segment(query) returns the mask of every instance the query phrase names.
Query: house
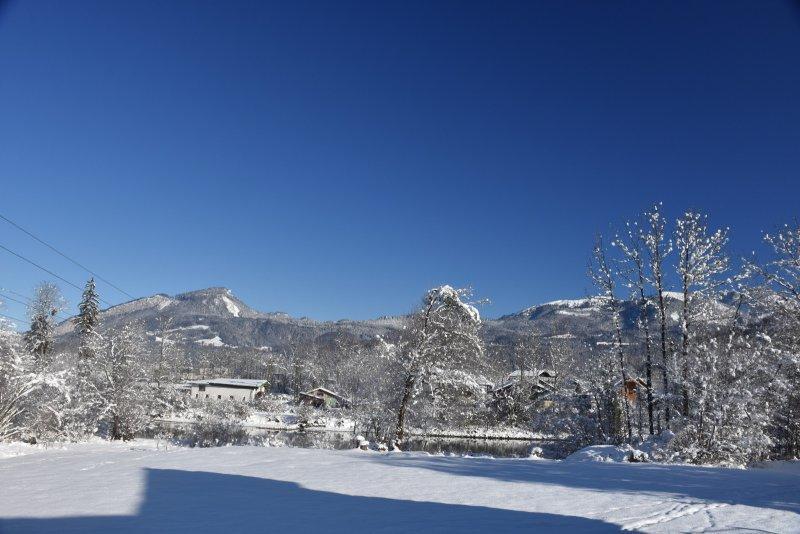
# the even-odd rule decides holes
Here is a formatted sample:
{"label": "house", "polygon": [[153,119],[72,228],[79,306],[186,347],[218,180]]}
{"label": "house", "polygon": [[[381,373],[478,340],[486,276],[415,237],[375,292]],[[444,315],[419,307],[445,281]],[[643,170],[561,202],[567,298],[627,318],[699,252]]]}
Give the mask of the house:
{"label": "house", "polygon": [[492,394],[497,398],[505,398],[517,394],[520,388],[524,386],[528,391],[527,395],[532,399],[551,392],[555,390],[556,386],[556,373],[550,370],[516,370],[507,375],[503,381],[492,389]]}
{"label": "house", "polygon": [[312,406],[316,408],[330,408],[347,407],[349,403],[344,397],[322,387],[318,387],[306,392],[300,393],[299,403]]}
{"label": "house", "polygon": [[635,403],[640,394],[645,394],[646,390],[646,383],[642,378],[630,377],[625,382],[625,386],[621,390],[621,395],[631,403]]}
{"label": "house", "polygon": [[190,397],[197,399],[226,400],[233,400],[243,402],[250,402],[258,398],[267,393],[268,381],[263,379],[248,379],[218,378],[215,379],[192,381],[187,384],[191,387]]}

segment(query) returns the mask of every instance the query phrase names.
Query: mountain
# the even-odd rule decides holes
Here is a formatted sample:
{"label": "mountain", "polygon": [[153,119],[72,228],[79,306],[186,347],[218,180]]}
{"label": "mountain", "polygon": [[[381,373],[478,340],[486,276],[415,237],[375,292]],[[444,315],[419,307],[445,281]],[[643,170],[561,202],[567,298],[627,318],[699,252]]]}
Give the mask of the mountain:
{"label": "mountain", "polygon": [[[275,347],[294,341],[304,342],[332,335],[343,335],[371,338],[399,328],[400,322],[392,318],[369,321],[348,321],[322,322],[304,318],[294,318],[282,312],[265,313],[255,310],[239,299],[227,288],[214,287],[171,296],[160,294],[138,299],[103,310],[100,315],[101,329],[115,328],[127,323],[141,324],[152,340],[165,329],[170,338],[199,346],[236,347]],[[72,321],[64,321],[55,329],[58,340],[67,343],[73,342],[76,337]]]}
{"label": "mountain", "polygon": [[[296,318],[280,312],[265,313],[252,308],[235,296],[229,289],[214,287],[171,296],[158,294],[111,307],[101,312],[101,328],[114,328],[130,322],[141,324],[152,341],[166,331],[170,340],[183,342],[189,347],[228,347],[279,348],[287,343],[329,342],[342,337],[367,340],[379,335],[390,340],[396,338],[405,321],[405,317],[389,317],[365,321],[317,321],[306,318]],[[502,345],[512,344],[519,336],[534,333],[543,340],[571,340],[575,347],[607,344],[612,338],[610,312],[603,297],[591,297],[582,299],[554,301],[534,306],[516,313],[484,321],[483,336],[487,342]],[[636,334],[639,311],[635,303],[623,301],[621,313],[623,330],[626,337]],[[681,299],[681,294],[667,293],[667,304],[671,330],[677,328]],[[75,343],[76,335],[71,321],[65,321],[56,328],[57,341],[69,344]]]}
{"label": "mountain", "polygon": [[[533,306],[516,313],[503,316],[498,319],[486,321],[485,329],[492,331],[497,335],[503,332],[534,333],[542,339],[573,339],[589,343],[605,342],[610,341],[613,334],[611,313],[606,298],[596,296],[581,299],[567,300],[559,300]],[[629,300],[621,302],[620,318],[624,336],[631,336],[637,332],[640,313],[638,304]],[[666,292],[665,299],[670,326],[675,328],[679,319],[682,297],[679,293]],[[655,307],[651,307],[649,317],[651,321],[655,321]]]}

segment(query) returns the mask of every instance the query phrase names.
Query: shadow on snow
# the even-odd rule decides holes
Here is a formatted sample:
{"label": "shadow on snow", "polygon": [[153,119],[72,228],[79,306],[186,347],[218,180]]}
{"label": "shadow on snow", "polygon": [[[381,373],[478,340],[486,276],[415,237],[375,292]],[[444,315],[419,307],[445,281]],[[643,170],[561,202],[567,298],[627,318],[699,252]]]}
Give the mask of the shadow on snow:
{"label": "shadow on snow", "polygon": [[452,475],[489,478],[502,481],[539,483],[601,491],[609,491],[633,494],[666,494],[734,505],[738,504],[800,513],[800,479],[795,475],[759,469],[733,469],[678,465],[524,460],[475,458],[441,457],[402,453],[393,453],[386,455],[369,455],[370,459],[397,467],[422,468]]}
{"label": "shadow on snow", "polygon": [[114,534],[130,532],[221,532],[227,534],[246,531],[261,532],[303,532],[312,529],[326,533],[337,532],[520,532],[550,531],[571,532],[619,532],[619,527],[597,520],[541,513],[531,513],[482,507],[355,496],[305,489],[294,483],[245,476],[191,471],[147,469],[144,501],[135,516],[99,516],[44,518],[21,518],[0,520],[0,533],[5,534],[24,532],[108,532]]}

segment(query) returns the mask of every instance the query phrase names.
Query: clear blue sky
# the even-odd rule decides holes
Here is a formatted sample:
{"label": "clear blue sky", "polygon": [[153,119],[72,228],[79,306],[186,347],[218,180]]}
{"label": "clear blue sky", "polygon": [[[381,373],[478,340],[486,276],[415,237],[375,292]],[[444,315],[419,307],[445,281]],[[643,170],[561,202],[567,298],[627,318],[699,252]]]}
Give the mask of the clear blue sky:
{"label": "clear blue sky", "polygon": [[[0,211],[137,296],[223,285],[255,307],[321,319],[366,318],[409,311],[428,287],[438,284],[470,285],[494,302],[482,312],[495,317],[543,301],[586,294],[585,266],[594,234],[660,200],[671,216],[690,206],[707,210],[713,223],[732,226],[734,254],[755,248],[762,232],[798,216],[800,181],[800,10],[791,2],[418,2],[363,2],[116,2],[10,1],[0,12]],[[0,221],[0,242],[82,285],[86,274]],[[0,250],[0,285],[24,293],[47,276]],[[105,299],[118,303],[125,297],[101,285]],[[22,307],[10,302],[4,312],[22,317]],[[63,287],[73,306],[78,292]]]}

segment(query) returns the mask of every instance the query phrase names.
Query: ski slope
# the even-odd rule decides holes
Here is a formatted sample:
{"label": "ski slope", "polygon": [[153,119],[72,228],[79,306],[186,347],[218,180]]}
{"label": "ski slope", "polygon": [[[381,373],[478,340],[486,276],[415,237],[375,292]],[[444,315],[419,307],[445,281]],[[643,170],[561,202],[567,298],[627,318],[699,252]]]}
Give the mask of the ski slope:
{"label": "ski slope", "polygon": [[157,450],[154,441],[128,444],[84,444],[46,450],[21,446],[0,446],[0,532],[7,534],[22,532],[280,532],[487,532],[615,532],[624,529],[647,532],[708,531],[800,532],[800,471],[793,464],[780,469],[736,470],[669,465],[427,456],[422,454],[249,447]]}

